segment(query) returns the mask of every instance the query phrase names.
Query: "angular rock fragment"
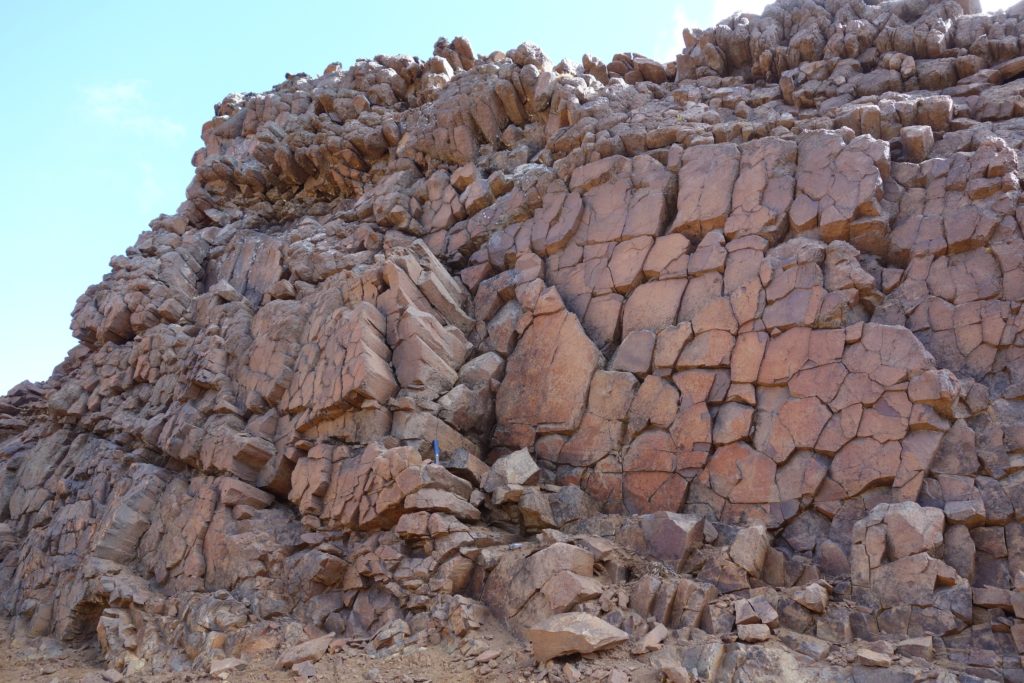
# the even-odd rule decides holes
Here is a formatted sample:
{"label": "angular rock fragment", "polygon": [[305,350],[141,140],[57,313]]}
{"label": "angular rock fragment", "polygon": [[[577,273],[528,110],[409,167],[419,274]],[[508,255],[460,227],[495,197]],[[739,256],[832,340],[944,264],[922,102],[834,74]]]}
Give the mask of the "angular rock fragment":
{"label": "angular rock fragment", "polygon": [[599,618],[585,613],[575,612],[553,616],[524,631],[531,642],[534,656],[541,663],[556,657],[572,654],[586,654],[609,648],[628,639],[628,635]]}

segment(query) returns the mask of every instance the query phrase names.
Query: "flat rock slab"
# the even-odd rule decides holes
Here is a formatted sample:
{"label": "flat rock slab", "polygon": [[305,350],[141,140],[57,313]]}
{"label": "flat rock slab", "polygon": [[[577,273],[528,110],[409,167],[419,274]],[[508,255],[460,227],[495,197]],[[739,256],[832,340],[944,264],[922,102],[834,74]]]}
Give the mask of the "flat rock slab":
{"label": "flat rock slab", "polygon": [[277,659],[277,665],[282,668],[290,668],[294,665],[304,662],[317,662],[326,652],[328,647],[336,635],[332,632],[325,635],[299,644],[285,650]]}
{"label": "flat rock slab", "polygon": [[594,615],[578,612],[555,615],[526,630],[525,634],[532,644],[535,658],[541,663],[556,657],[572,654],[586,654],[609,648],[628,640],[628,634]]}

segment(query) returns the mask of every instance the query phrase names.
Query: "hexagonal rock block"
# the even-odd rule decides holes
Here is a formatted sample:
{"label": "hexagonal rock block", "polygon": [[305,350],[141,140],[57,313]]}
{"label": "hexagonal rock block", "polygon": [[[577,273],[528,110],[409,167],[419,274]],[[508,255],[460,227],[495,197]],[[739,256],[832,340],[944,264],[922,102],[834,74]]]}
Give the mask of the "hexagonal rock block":
{"label": "hexagonal rock block", "polygon": [[492,492],[501,486],[514,485],[520,486],[533,484],[538,481],[540,469],[525,447],[499,458],[494,462],[481,484],[486,492]]}
{"label": "hexagonal rock block", "polygon": [[642,284],[635,289],[626,301],[623,311],[622,324],[622,334],[625,339],[633,331],[642,329],[659,330],[675,325],[681,300],[687,285],[687,279],[683,279],[658,280]]}
{"label": "hexagonal rock block", "polygon": [[734,143],[704,145],[686,148],[682,158],[683,163],[679,173],[679,187],[676,216],[669,231],[681,233],[692,239],[699,239],[709,231],[724,227],[732,207],[733,186],[739,173],[740,151]]}
{"label": "hexagonal rock block", "polygon": [[882,444],[872,438],[860,438],[852,441],[841,448],[833,459],[830,469],[830,476],[845,491],[847,496],[852,497],[873,486],[893,482],[899,469],[901,460],[901,448],[899,442],[892,441]]}
{"label": "hexagonal rock block", "polygon": [[572,654],[587,654],[612,647],[628,640],[628,634],[596,616],[580,612],[573,612],[550,617],[530,628],[525,629],[525,634],[532,644],[534,656],[539,662],[545,662],[556,657]]}
{"label": "hexagonal rock block", "polygon": [[556,312],[535,317],[508,360],[505,377],[498,390],[496,400],[496,412],[499,428],[521,426],[542,431],[558,431],[575,429],[583,414],[591,378],[598,365],[601,355],[586,334],[576,316],[563,309]]}
{"label": "hexagonal rock block", "polygon": [[718,495],[734,503],[746,504],[773,503],[781,502],[776,481],[776,464],[772,459],[742,442],[735,442],[716,450],[697,480],[708,486]]}
{"label": "hexagonal rock block", "polygon": [[[539,593],[552,578],[565,571],[584,577],[593,577],[594,560],[591,552],[576,546],[559,542],[543,548],[525,557],[526,548],[507,553],[488,574],[484,586],[484,598],[490,608],[501,617],[507,619],[527,616],[528,611],[535,617],[550,614],[551,610],[547,599]],[[538,608],[536,604],[535,595],[543,602]]]}
{"label": "hexagonal rock block", "polygon": [[731,240],[748,235],[760,235],[775,243],[785,230],[786,214],[793,199],[796,176],[797,144],[771,136],[752,141],[741,146],[741,167],[732,195],[732,212],[725,224],[725,236]]}
{"label": "hexagonal rock block", "polygon": [[680,509],[685,501],[688,481],[678,473],[682,456],[669,434],[660,430],[647,430],[631,442],[623,457],[622,466],[622,487],[623,503],[627,511],[634,513],[644,513]]}
{"label": "hexagonal rock block", "polygon": [[734,562],[745,570],[752,576],[759,577],[764,564],[765,557],[770,545],[770,540],[766,528],[762,525],[754,525],[740,530],[729,547],[729,556]]}
{"label": "hexagonal rock block", "polygon": [[923,507],[914,502],[909,501],[901,503],[879,506],[872,510],[872,515],[881,508],[885,509],[884,523],[886,534],[886,554],[894,560],[923,551],[931,553],[936,551],[943,542],[944,522],[944,514],[941,509],[930,507]]}
{"label": "hexagonal rock block", "polygon": [[640,524],[646,543],[645,554],[673,566],[677,569],[682,567],[690,553],[703,543],[704,518],[696,515],[689,515],[663,511],[640,516]]}
{"label": "hexagonal rock block", "polygon": [[965,579],[960,578],[954,569],[940,560],[934,558],[925,553],[917,553],[880,566],[872,571],[870,587],[877,597],[881,608],[903,605],[930,607],[936,603],[935,592],[937,588],[953,586],[961,582],[965,588],[970,588]]}
{"label": "hexagonal rock block", "polygon": [[904,155],[908,161],[919,163],[927,159],[934,142],[934,136],[931,127],[926,125],[904,126],[900,131],[900,138],[903,149]]}

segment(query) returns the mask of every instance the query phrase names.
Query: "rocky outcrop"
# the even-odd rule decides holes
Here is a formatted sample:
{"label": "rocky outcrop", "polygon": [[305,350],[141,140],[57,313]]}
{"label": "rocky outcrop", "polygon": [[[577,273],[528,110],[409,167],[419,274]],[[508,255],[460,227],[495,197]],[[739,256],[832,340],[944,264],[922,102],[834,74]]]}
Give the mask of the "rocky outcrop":
{"label": "rocky outcrop", "polygon": [[611,647],[655,675],[743,681],[756,670],[792,680],[869,680],[879,666],[903,678],[1021,680],[1024,645],[1024,256],[1019,181],[1023,9],[983,15],[973,1],[844,3],[821,0],[779,0],[759,16],[737,15],[706,31],[685,32],[685,50],[668,65],[633,54],[554,65],[534,45],[478,56],[464,39],[440,40],[429,60],[383,56],[288,79],[268,93],[230,96],[217,105],[194,160],[196,174],[176,215],[159,217],[76,304],[71,325],[79,343],[45,384],[22,383],[0,400],[0,594],[19,634],[98,640],[111,664],[127,673],[197,670],[281,650],[300,673],[345,640],[378,653],[468,636],[491,617],[532,636],[538,660]]}

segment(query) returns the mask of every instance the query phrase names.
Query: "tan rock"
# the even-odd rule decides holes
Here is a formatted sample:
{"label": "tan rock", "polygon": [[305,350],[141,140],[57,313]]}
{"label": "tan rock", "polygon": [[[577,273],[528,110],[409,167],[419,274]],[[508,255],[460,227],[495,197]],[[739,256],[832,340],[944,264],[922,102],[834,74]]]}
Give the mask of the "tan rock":
{"label": "tan rock", "polygon": [[859,648],[856,653],[856,659],[857,663],[867,666],[876,667],[889,667],[892,663],[892,659],[890,655],[867,648]]}
{"label": "tan rock", "polygon": [[557,526],[550,504],[546,495],[536,488],[530,487],[523,493],[518,502],[521,517],[524,529],[528,532],[535,532],[545,528],[552,528]]}
{"label": "tan rock", "polygon": [[852,441],[840,449],[833,459],[830,469],[830,477],[852,497],[871,486],[882,483],[890,483],[894,480],[899,467],[901,450],[896,442],[882,444],[870,438],[863,438]]}
{"label": "tan rock", "polygon": [[799,588],[794,592],[793,599],[802,606],[815,613],[822,614],[826,611],[829,597],[829,592],[827,588],[819,583],[814,583]]}
{"label": "tan rock", "polygon": [[547,600],[552,612],[557,613],[567,612],[583,602],[599,597],[603,591],[603,586],[594,578],[580,575],[570,571],[561,571],[550,578],[541,588],[541,592]]}
{"label": "tan rock", "polygon": [[760,235],[772,242],[776,242],[785,224],[787,211],[792,200],[796,176],[797,146],[791,141],[768,137],[741,145],[741,166],[732,195],[732,210],[725,224],[725,234],[730,240],[749,235]]}
{"label": "tan rock", "polygon": [[770,458],[756,451],[743,442],[736,442],[716,449],[707,466],[700,476],[701,481],[706,481],[715,493],[736,503],[770,503],[779,501],[779,493],[775,481],[776,465]]}
{"label": "tan rock", "polygon": [[645,330],[635,330],[626,335],[612,359],[610,367],[611,370],[646,374],[650,372],[656,339],[654,331],[643,329]]}
{"label": "tan rock", "polygon": [[934,143],[934,136],[930,126],[920,125],[918,126],[905,126],[900,131],[900,139],[905,157],[912,162],[919,163],[926,160]]}
{"label": "tan rock", "polygon": [[767,641],[771,636],[771,629],[765,624],[755,623],[753,624],[740,624],[737,628],[737,637],[741,642],[752,643],[757,643]]}
{"label": "tan rock", "polygon": [[422,510],[450,514],[460,519],[467,520],[478,520],[481,512],[473,505],[448,491],[430,488],[428,489],[421,489],[407,496],[404,501],[404,507],[409,510]]}
{"label": "tan rock", "polygon": [[732,543],[729,547],[729,556],[735,563],[747,571],[751,576],[759,577],[764,564],[766,554],[770,546],[770,541],[767,531],[764,526],[756,525],[741,529]]}
{"label": "tan rock", "polygon": [[304,662],[317,662],[326,652],[328,647],[336,635],[332,632],[323,636],[303,642],[288,649],[281,653],[275,662],[277,666],[283,668],[289,668],[296,664]]}
{"label": "tan rock", "polygon": [[931,661],[933,657],[933,638],[930,636],[920,636],[922,637],[911,638],[901,641],[896,645],[896,652],[901,655],[911,657],[916,657]]}
{"label": "tan rock", "polygon": [[228,507],[239,505],[247,505],[259,509],[272,505],[275,499],[273,495],[238,480],[227,477],[220,477],[217,482],[222,504]]}
{"label": "tan rock", "polygon": [[734,347],[735,337],[727,331],[721,330],[709,330],[694,337],[692,341],[685,345],[677,362],[677,368],[702,368],[727,367]]}
{"label": "tan rock", "polygon": [[555,615],[525,630],[526,635],[533,647],[534,657],[540,662],[545,662],[553,658],[570,654],[586,654],[606,649],[628,640],[628,635],[599,618],[585,613],[575,612]]}
{"label": "tan rock", "polygon": [[922,507],[916,503],[907,501],[902,503],[889,505],[885,512],[884,520],[886,536],[886,549],[889,557],[897,559],[920,552],[936,552],[942,543],[945,517],[942,510],[929,507]]}
{"label": "tan rock", "polygon": [[527,449],[519,449],[500,458],[493,463],[482,484],[485,491],[491,492],[500,486],[509,485],[516,485],[520,486],[534,484],[539,481],[540,470]]}

